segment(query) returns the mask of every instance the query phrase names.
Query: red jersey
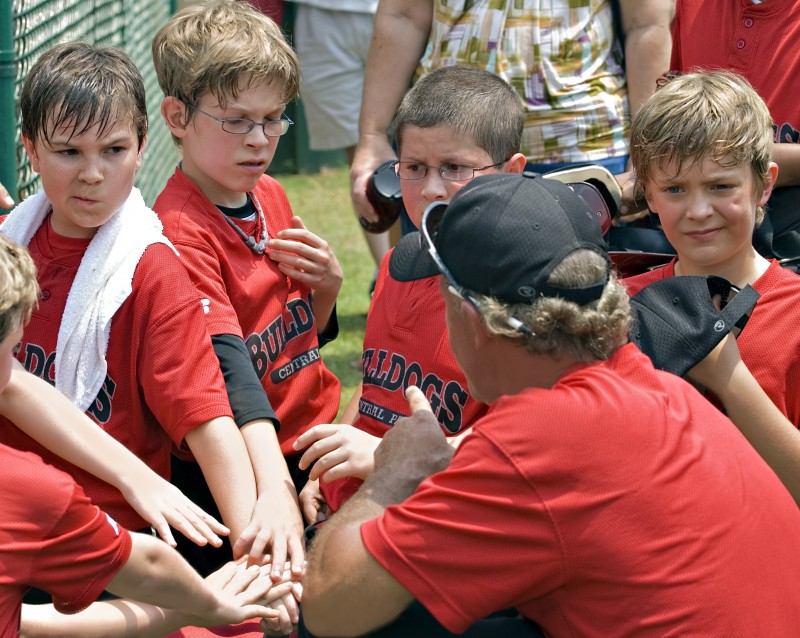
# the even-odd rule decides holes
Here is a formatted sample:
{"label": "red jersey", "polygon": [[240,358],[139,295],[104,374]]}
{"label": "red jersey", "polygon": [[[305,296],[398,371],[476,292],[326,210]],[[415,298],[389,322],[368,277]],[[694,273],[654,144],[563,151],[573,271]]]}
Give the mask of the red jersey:
{"label": "red jersey", "polygon": [[[153,206],[164,226],[164,233],[175,245],[206,307],[208,329],[211,335],[231,334],[244,338],[253,364],[281,424],[279,439],[284,456],[294,454],[292,444],[299,434],[316,424],[333,422],[338,409],[340,390],[339,381],[325,366],[320,357],[317,327],[309,288],[283,274],[268,253],[261,255],[254,254],[197,185],[178,168]],[[292,211],[284,191],[274,179],[264,175],[250,195],[255,205],[263,210],[269,238],[275,238],[278,232],[291,227]],[[231,219],[249,236],[263,233],[259,222]]]}
{"label": "red jersey", "polygon": [[[159,243],[149,246],[142,255],[134,274],[131,293],[114,315],[106,355],[108,366],[107,377],[87,415],[164,478],[169,479],[172,444],[180,447],[187,432],[213,418],[231,415],[223,378],[207,331],[199,298],[180,260],[168,246]],[[61,237],[51,230],[48,217],[37,231],[28,247],[37,268],[41,294],[39,303],[25,329],[18,357],[26,369],[51,383],[55,383],[55,354],[59,327],[70,288],[90,240]],[[140,529],[150,524],[135,512],[117,489],[58,457],[6,421],[0,425],[0,439],[9,445],[37,453],[47,462],[72,474],[93,502],[128,529]]]}
{"label": "red jersey", "polygon": [[648,359],[629,343],[607,360],[571,370],[550,389],[531,388],[497,400],[461,445],[447,468],[425,480],[410,498],[360,527],[367,550],[449,630],[458,633],[495,610],[516,607],[522,615],[538,623],[547,636],[694,636],[758,635],[790,638],[800,626],[800,607],[796,600],[800,579],[794,531],[800,528],[800,511],[784,487],[733,424],[679,377],[653,369]]}
{"label": "red jersey", "polygon": [[[367,319],[362,357],[363,377],[359,413],[354,426],[382,439],[398,418],[409,415],[409,406],[404,394],[408,385],[416,385],[424,392],[445,434],[450,437],[461,433],[486,412],[488,406],[471,398],[466,379],[450,349],[445,316],[445,305],[438,288],[437,277],[402,283],[390,277],[388,266],[392,251],[388,252],[381,263]],[[354,476],[329,483],[321,481],[320,488],[330,509],[335,512],[358,488],[362,481]]]}
{"label": "red jersey", "polygon": [[[761,295],[744,329],[736,339],[742,359],[759,384],[777,407],[796,427],[800,427],[800,335],[791,309],[800,307],[800,275],[784,268],[776,260],[771,260],[769,268],[751,286]],[[629,294],[633,295],[652,282],[674,276],[675,259],[663,267],[623,280]]]}
{"label": "red jersey", "polygon": [[162,638],[263,638],[265,634],[261,627],[258,619],[252,619],[239,624],[212,628],[186,627],[172,633],[167,634]]}
{"label": "red jersey", "polygon": [[6,487],[0,491],[0,603],[0,638],[13,638],[18,636],[20,613],[23,595],[31,587],[37,587],[52,594],[56,608],[63,613],[75,613],[86,607],[98,597],[108,583],[127,562],[131,549],[130,534],[92,504],[72,478],[49,465],[33,454],[16,450],[0,444],[0,484]]}
{"label": "red jersey", "polygon": [[671,69],[688,73],[694,69],[729,69],[746,77],[768,106],[777,129],[776,142],[796,142],[800,140],[800,102],[797,98],[797,79],[800,75],[800,56],[796,53],[800,38],[800,4],[794,0],[769,0],[756,4],[748,0],[678,0],[673,25],[673,43]]}

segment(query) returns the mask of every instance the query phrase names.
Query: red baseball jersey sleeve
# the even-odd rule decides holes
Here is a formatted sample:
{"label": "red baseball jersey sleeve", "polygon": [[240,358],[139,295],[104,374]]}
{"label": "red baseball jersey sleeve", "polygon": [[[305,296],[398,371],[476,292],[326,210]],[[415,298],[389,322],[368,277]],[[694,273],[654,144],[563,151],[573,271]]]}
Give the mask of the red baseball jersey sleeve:
{"label": "red baseball jersey sleeve", "polygon": [[57,608],[63,613],[75,613],[93,602],[128,559],[131,549],[131,540],[128,532],[90,502],[82,490],[70,476],[43,462],[34,454],[20,451],[0,444],[0,483],[5,486],[0,492],[0,603],[0,638],[18,637],[19,616],[22,598],[28,588],[35,586],[52,594]]}

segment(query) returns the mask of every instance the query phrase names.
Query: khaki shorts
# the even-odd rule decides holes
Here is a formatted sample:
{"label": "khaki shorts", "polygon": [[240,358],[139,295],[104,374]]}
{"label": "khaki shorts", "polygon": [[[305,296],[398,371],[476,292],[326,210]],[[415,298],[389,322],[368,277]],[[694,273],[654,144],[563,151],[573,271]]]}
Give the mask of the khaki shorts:
{"label": "khaki shorts", "polygon": [[337,149],[355,146],[358,140],[358,124],[365,63],[372,35],[374,14],[327,10],[305,5],[298,5],[294,29],[294,45],[301,64],[302,76],[300,95],[305,113],[311,150]]}

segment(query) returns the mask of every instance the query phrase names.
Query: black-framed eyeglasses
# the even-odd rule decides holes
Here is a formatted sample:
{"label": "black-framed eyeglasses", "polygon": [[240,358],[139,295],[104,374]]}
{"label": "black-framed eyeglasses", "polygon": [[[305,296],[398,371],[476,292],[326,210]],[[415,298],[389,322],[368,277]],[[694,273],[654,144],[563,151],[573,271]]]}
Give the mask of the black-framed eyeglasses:
{"label": "black-framed eyeglasses", "polygon": [[442,178],[449,181],[468,181],[474,178],[476,172],[499,167],[509,160],[504,160],[500,162],[482,167],[475,167],[451,163],[445,164],[437,167],[429,166],[417,162],[407,161],[396,161],[391,165],[399,179],[406,180],[420,180],[426,177],[430,168],[437,170]]}
{"label": "black-framed eyeglasses", "polygon": [[[454,294],[474,307],[480,316],[481,312],[479,303],[466,288],[457,283],[451,272],[444,263],[435,247],[434,242],[438,232],[439,225],[447,208],[447,203],[441,202],[434,202],[427,207],[423,213],[419,235],[420,249],[427,251],[439,271],[445,278],[448,284],[448,289]],[[506,322],[510,327],[528,336],[536,335],[528,326],[514,317],[508,316]]]}
{"label": "black-framed eyeglasses", "polygon": [[278,119],[268,119],[262,122],[257,122],[251,119],[242,117],[228,118],[220,118],[204,111],[191,103],[185,102],[188,107],[208,117],[220,122],[223,131],[233,134],[243,135],[248,133],[256,126],[261,126],[265,136],[270,137],[279,137],[288,132],[289,128],[294,122],[284,115]]}

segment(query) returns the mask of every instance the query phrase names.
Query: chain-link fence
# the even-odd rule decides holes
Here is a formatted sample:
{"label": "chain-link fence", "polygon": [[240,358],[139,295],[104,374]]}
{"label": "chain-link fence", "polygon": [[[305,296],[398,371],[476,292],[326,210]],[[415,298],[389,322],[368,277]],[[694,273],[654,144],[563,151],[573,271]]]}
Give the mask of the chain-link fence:
{"label": "chain-link fence", "polygon": [[20,140],[18,116],[16,107],[19,91],[28,71],[39,55],[57,43],[75,40],[120,47],[130,55],[143,75],[147,94],[150,131],[143,163],[136,180],[146,202],[151,205],[173,171],[178,156],[168,132],[161,120],[159,109],[161,97],[150,55],[150,43],[154,34],[175,9],[175,0],[0,0],[0,179],[17,202],[39,189],[38,177],[31,168]]}

